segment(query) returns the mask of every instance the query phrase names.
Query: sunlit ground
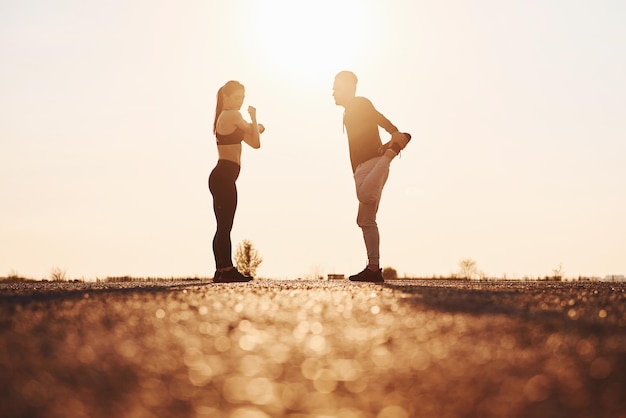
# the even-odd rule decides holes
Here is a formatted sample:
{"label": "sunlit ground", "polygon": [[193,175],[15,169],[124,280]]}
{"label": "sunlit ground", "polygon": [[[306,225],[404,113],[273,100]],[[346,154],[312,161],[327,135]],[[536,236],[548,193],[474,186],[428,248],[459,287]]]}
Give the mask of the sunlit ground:
{"label": "sunlit ground", "polygon": [[383,285],[353,284],[347,281],[281,281],[261,280],[246,284],[213,284],[209,282],[79,283],[0,283],[0,417],[199,417],[236,418],[290,417],[295,418],[523,417],[626,417],[626,284],[611,283],[480,283],[457,281],[389,281]]}

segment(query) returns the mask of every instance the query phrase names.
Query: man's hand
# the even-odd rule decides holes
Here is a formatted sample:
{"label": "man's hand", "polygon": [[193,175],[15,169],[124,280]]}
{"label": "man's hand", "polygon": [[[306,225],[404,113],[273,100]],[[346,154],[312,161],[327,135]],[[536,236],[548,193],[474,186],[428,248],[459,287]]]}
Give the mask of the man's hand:
{"label": "man's hand", "polygon": [[407,134],[397,131],[392,134],[392,136],[389,145],[397,144],[400,150],[404,149],[408,143],[410,139],[407,135]]}
{"label": "man's hand", "polygon": [[393,151],[397,156],[401,150],[405,148],[411,139],[411,135],[408,133],[402,133],[398,131],[394,133],[389,141],[381,146],[378,151],[381,155],[388,150]]}

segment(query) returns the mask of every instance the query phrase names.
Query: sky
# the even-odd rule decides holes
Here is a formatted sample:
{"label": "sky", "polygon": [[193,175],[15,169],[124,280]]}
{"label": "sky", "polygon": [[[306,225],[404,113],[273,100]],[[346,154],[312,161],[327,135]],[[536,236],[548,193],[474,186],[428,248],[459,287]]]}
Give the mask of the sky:
{"label": "sky", "polygon": [[252,104],[265,127],[260,150],[244,147],[238,187],[239,201],[232,235],[233,251],[244,238],[251,241],[263,259],[258,277],[285,279],[356,273],[367,263],[361,232],[356,223],[357,203],[340,108],[334,104],[331,87],[335,73],[348,68],[359,77],[357,95],[365,96],[402,131],[411,132],[413,140],[392,164],[378,214],[381,242],[381,264],[409,277],[446,276],[459,271],[459,260],[471,258],[486,277],[543,277],[559,269],[568,277],[626,274],[626,3],[620,0],[478,1],[443,0],[320,0],[315,2],[268,0],[189,1],[137,0],[90,2],[75,0],[0,1],[0,274],[42,279],[61,269],[68,278],[91,279],[119,276],[148,277],[212,277],[215,268],[211,244],[216,225],[206,180],[218,157],[212,129],[217,89],[231,78],[247,87],[243,111]]}

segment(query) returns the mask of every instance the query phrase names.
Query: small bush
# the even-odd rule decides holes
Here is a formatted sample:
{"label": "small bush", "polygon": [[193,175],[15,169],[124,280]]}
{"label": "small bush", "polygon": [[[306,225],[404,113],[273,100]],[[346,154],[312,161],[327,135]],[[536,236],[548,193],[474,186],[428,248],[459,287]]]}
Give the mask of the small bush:
{"label": "small bush", "polygon": [[66,272],[66,271],[60,268],[56,267],[51,270],[50,277],[52,282],[62,282],[67,281]]}
{"label": "small bush", "polygon": [[394,268],[390,267],[384,267],[382,271],[382,275],[385,281],[386,280],[393,280],[398,278],[398,276],[397,272]]}
{"label": "small bush", "polygon": [[250,240],[245,239],[238,245],[235,257],[235,262],[238,270],[245,275],[254,276],[258,267],[263,261],[258,252]]}

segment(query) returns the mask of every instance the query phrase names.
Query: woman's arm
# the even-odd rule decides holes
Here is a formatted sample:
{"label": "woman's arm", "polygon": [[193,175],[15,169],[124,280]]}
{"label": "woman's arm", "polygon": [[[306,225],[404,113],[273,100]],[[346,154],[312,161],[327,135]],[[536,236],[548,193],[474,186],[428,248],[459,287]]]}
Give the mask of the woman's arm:
{"label": "woman's arm", "polygon": [[248,111],[251,117],[252,123],[250,123],[244,120],[240,112],[236,112],[236,116],[234,117],[233,124],[244,132],[244,141],[249,145],[254,148],[260,148],[260,133],[264,131],[263,125],[259,124],[256,119],[256,110],[253,106],[249,106]]}
{"label": "woman's arm", "polygon": [[244,140],[247,144],[256,149],[260,148],[260,132],[256,117],[256,109],[252,106],[248,106],[248,112],[250,116],[252,123],[250,124],[250,128],[248,132],[244,136]]}

